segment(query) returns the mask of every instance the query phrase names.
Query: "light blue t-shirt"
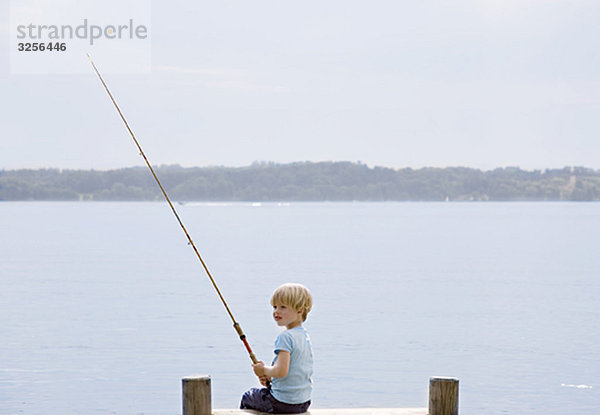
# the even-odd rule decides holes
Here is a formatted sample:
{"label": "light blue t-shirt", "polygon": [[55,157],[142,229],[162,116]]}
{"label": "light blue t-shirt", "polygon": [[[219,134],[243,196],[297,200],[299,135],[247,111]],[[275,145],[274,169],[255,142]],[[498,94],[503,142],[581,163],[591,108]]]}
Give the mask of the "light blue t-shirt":
{"label": "light blue t-shirt", "polygon": [[290,363],[288,373],[284,378],[272,378],[271,394],[279,401],[290,404],[297,404],[306,402],[311,400],[313,367],[313,354],[309,334],[301,325],[297,327],[283,331],[275,340],[275,356],[273,364],[277,362],[279,350],[290,352]]}

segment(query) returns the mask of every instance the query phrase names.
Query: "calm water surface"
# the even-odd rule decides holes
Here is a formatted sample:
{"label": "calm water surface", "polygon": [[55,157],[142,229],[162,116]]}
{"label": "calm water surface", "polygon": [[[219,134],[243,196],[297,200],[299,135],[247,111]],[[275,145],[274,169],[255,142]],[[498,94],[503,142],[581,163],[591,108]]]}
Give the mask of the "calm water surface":
{"label": "calm water surface", "polygon": [[[186,204],[177,208],[259,358],[269,361],[277,329],[270,316],[269,295],[278,284],[288,281],[300,281],[312,289],[316,302],[307,322],[315,350],[314,407],[426,407],[429,376],[454,376],[461,379],[460,414],[600,414],[600,205],[585,203],[309,203],[253,204]],[[0,414],[181,414],[181,378],[194,373],[212,375],[214,408],[236,407],[241,393],[255,383],[248,358],[224,309],[165,203],[0,203]]]}

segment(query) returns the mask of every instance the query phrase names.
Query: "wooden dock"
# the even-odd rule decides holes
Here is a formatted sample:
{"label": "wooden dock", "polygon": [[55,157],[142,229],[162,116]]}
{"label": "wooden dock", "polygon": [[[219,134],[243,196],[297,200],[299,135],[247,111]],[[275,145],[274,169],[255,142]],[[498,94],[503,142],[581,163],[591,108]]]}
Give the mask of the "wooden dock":
{"label": "wooden dock", "polygon": [[[459,382],[457,378],[431,377],[429,383],[429,408],[358,408],[326,409],[310,408],[306,415],[458,415],[458,396]],[[251,410],[229,409],[212,409],[211,390],[211,378],[207,376],[191,376],[182,378],[183,415],[268,415],[262,412]]]}
{"label": "wooden dock", "polygon": [[[428,415],[428,408],[344,408],[342,409],[311,409],[304,414],[308,415]],[[242,414],[263,415],[271,415],[266,413],[250,410],[239,410],[241,409],[230,410],[224,409],[226,410],[213,410],[212,415],[238,415]]]}

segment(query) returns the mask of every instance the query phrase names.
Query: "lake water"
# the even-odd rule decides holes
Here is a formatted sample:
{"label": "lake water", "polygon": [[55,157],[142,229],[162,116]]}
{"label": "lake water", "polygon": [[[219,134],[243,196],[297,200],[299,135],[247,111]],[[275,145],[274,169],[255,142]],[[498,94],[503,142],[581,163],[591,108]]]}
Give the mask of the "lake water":
{"label": "lake water", "polygon": [[[305,325],[311,334],[315,355],[313,407],[427,407],[429,376],[452,376],[460,378],[460,414],[591,414],[600,412],[600,205],[592,203],[374,203],[208,204],[185,204],[176,207],[258,357],[270,362],[276,329],[268,302],[271,291],[282,282],[300,281],[313,290],[315,305]],[[166,203],[35,203],[0,203],[0,414],[181,414],[181,377],[196,373],[212,375],[214,408],[237,407],[241,393],[255,384],[250,361],[208,279]]]}

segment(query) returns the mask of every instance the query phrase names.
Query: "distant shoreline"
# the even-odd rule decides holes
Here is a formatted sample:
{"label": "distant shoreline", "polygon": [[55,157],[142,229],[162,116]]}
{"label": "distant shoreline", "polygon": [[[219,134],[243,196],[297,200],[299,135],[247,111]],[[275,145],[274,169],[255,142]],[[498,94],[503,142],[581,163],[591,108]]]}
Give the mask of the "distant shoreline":
{"label": "distant shoreline", "polygon": [[[582,167],[572,167],[530,171],[512,167],[484,171],[465,167],[432,168],[434,167],[393,169],[385,167],[370,167],[361,163],[345,162],[299,162],[286,164],[257,163],[244,167],[201,167],[159,166],[155,170],[173,201],[188,202],[306,202],[465,201],[600,201],[600,171]],[[24,169],[0,171],[0,201],[162,201],[162,195],[146,166],[110,170]]]}

